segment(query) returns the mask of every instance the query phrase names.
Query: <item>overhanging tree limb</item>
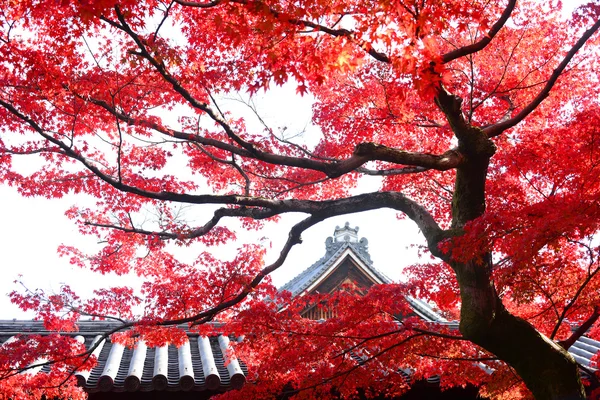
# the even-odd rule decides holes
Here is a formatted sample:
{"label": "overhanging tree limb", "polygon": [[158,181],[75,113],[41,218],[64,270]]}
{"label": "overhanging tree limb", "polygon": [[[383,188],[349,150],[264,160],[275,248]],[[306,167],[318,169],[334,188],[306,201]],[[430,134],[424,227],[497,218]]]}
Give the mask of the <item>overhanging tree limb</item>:
{"label": "overhanging tree limb", "polygon": [[[254,197],[234,195],[195,195],[165,191],[155,192],[138,188],[108,175],[95,166],[79,153],[60,141],[47,134],[40,125],[8,103],[0,99],[0,104],[20,119],[26,123],[40,135],[62,149],[66,155],[78,161],[102,180],[119,190],[152,199],[194,204],[225,204],[264,208],[268,209],[277,214],[289,212],[302,212],[314,215],[320,215],[324,218],[328,215],[338,215],[387,207],[398,210],[403,212],[419,226],[427,240],[430,249],[433,253],[441,258],[446,258],[437,248],[439,241],[443,239],[444,233],[436,222],[426,209],[401,193],[395,192],[379,192],[366,194],[334,200],[317,201],[292,199],[286,200],[276,200]],[[386,153],[389,149],[384,146],[379,146],[373,151]]]}
{"label": "overhanging tree limb", "polygon": [[[368,142],[357,144],[352,155],[345,159],[330,161],[276,154],[261,150],[255,147],[253,151],[214,139],[195,134],[188,133],[163,127],[154,122],[139,118],[135,118],[117,110],[106,102],[100,99],[88,98],[87,100],[111,113],[120,120],[132,125],[150,128],[164,135],[182,140],[213,147],[233,153],[242,157],[254,159],[272,164],[319,171],[331,178],[335,178],[360,168],[369,161],[384,161],[390,163],[443,171],[456,168],[464,163],[464,158],[458,149],[451,149],[440,155],[406,151],[391,147]],[[233,132],[232,128],[224,121],[221,126],[225,125]],[[74,94],[80,98],[85,98],[81,95]]]}

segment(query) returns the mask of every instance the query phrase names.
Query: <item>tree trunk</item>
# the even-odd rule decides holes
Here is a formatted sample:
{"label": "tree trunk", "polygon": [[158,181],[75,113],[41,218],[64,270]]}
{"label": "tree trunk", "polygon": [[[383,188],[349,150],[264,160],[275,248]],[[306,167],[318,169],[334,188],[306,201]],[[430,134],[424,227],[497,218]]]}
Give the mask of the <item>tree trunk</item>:
{"label": "tree trunk", "polygon": [[[461,296],[461,319],[459,328],[464,337],[494,354],[513,368],[538,400],[560,400],[585,399],[585,392],[579,376],[577,364],[567,351],[540,333],[528,322],[509,313],[505,308],[495,289],[492,277],[492,257],[488,249],[482,249],[469,262],[449,261],[456,274]],[[452,203],[452,227],[454,232],[461,232],[466,223],[482,216],[485,211],[485,185],[490,158],[495,154],[495,145],[481,129],[469,125],[463,118],[461,108],[462,100],[441,89],[435,101],[445,114],[459,142],[458,150],[467,161],[458,167]]]}
{"label": "tree trunk", "polygon": [[[491,274],[491,253],[483,252],[467,263],[451,262],[459,284],[462,304],[461,313],[460,330],[463,335],[474,343],[491,352],[514,368],[534,395],[537,400],[548,400],[585,399],[585,393],[579,375],[576,362],[563,348],[540,333],[527,322],[509,313],[504,307],[496,292]],[[481,159],[474,159],[458,169],[453,204],[453,228],[462,228],[466,222],[482,215],[485,207],[483,194],[487,164],[484,166]]]}
{"label": "tree trunk", "polygon": [[[585,399],[585,393],[580,379],[576,362],[563,348],[540,333],[526,321],[511,314],[505,309],[495,290],[489,275],[489,263],[481,264],[471,262],[464,264],[452,264],[456,272],[460,288],[462,305],[461,311],[460,332],[469,340],[494,354],[514,368],[537,400],[558,400]],[[483,259],[489,258],[489,253]]]}

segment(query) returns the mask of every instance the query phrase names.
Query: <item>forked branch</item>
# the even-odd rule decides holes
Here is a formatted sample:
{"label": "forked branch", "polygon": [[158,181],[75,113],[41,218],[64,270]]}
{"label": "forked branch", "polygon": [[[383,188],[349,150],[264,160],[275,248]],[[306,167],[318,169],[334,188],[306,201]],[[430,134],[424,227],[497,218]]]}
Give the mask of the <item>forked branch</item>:
{"label": "forked branch", "polygon": [[600,18],[593,26],[586,31],[569,51],[561,62],[550,76],[545,85],[535,98],[516,115],[513,117],[483,129],[486,134],[491,138],[499,135],[508,129],[518,124],[532,112],[549,96],[550,92],[558,79],[572,59],[591,37],[597,32],[600,27]]}
{"label": "forked branch", "polygon": [[482,50],[490,43],[495,36],[506,23],[512,13],[516,4],[516,0],[510,0],[507,6],[496,23],[492,26],[486,35],[480,40],[470,45],[458,48],[447,53],[442,56],[442,62],[445,64],[458,58],[472,54]]}
{"label": "forked branch", "polygon": [[[140,118],[134,118],[118,110],[103,100],[86,97],[85,99],[111,113],[121,121],[132,125],[145,127],[170,137],[206,146],[211,146],[237,155],[246,158],[254,159],[275,165],[287,166],[318,171],[323,173],[330,178],[335,178],[358,169],[370,161],[383,161],[401,165],[442,171],[457,168],[464,162],[464,157],[455,149],[451,149],[440,155],[406,151],[369,142],[361,143],[356,146],[352,155],[345,159],[334,161],[276,154],[258,149],[254,146],[253,151],[199,135],[178,131],[161,126],[157,123]],[[233,132],[233,130],[224,120],[220,125]],[[84,99],[84,97],[75,93],[80,98]]]}
{"label": "forked branch", "polygon": [[596,305],[594,308],[592,313],[587,320],[582,323],[571,335],[570,337],[563,341],[558,342],[566,351],[581,337],[586,333],[589,329],[600,317],[600,306]]}

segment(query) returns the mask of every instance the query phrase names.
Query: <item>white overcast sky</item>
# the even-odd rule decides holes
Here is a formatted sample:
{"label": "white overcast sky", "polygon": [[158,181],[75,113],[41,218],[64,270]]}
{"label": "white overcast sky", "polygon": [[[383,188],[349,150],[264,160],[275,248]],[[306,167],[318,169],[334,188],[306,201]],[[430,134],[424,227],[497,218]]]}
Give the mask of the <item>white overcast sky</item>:
{"label": "white overcast sky", "polygon": [[[73,223],[64,216],[64,212],[73,204],[86,200],[71,196],[58,200],[49,200],[41,198],[21,198],[15,189],[0,185],[0,266],[3,278],[0,282],[0,319],[29,318],[32,314],[25,314],[9,302],[7,294],[18,287],[13,282],[21,275],[24,283],[31,289],[40,288],[50,291],[56,291],[62,283],[67,283],[82,295],[88,294],[95,288],[119,285],[129,282],[136,284],[136,279],[95,274],[70,265],[68,259],[57,257],[56,250],[60,244],[73,245],[85,250],[95,247],[95,239],[81,236]],[[286,264],[273,274],[274,284],[280,286],[324,255],[326,238],[332,235],[336,225],[342,225],[347,221],[353,226],[360,226],[359,236],[369,239],[370,253],[376,267],[394,280],[402,279],[402,267],[417,261],[417,250],[409,246],[424,242],[415,225],[407,220],[399,221],[392,210],[378,210],[368,212],[332,218],[306,231],[303,236],[303,244],[296,246],[289,256]],[[291,87],[274,89],[257,101],[260,113],[273,127],[287,126],[289,132],[303,130],[311,120],[311,102],[309,98],[298,98]],[[242,240],[253,243],[266,236],[272,245],[268,253],[270,261],[276,257],[287,236],[287,229],[303,217],[299,215],[285,216],[279,224],[269,226],[267,230],[242,235]],[[308,126],[304,140],[314,143],[319,134],[315,127]],[[566,16],[583,1],[579,0],[568,0],[563,2]],[[217,250],[218,254],[233,255],[236,244]],[[377,188],[377,182],[369,181],[360,187],[360,192]],[[193,248],[180,256],[192,260],[197,248]],[[32,169],[29,161],[25,158],[19,161],[24,168]]]}
{"label": "white overcast sky", "polygon": [[[31,289],[41,288],[50,292],[57,291],[61,283],[66,283],[83,296],[90,294],[93,289],[139,282],[134,277],[119,277],[112,274],[102,276],[71,265],[68,259],[58,257],[57,249],[60,244],[76,246],[84,250],[96,248],[95,238],[84,237],[78,233],[76,226],[63,215],[72,204],[90,203],[90,199],[73,195],[55,201],[42,198],[22,198],[13,187],[0,186],[0,226],[0,261],[4,279],[0,280],[0,319],[29,318],[32,314],[25,314],[10,302],[6,294],[19,287],[13,282],[22,274],[22,281]],[[421,240],[416,226],[411,222],[398,220],[394,211],[380,210],[332,218],[306,231],[303,235],[303,243],[296,246],[289,256],[286,264],[272,275],[276,286],[280,286],[309,266],[325,254],[325,238],[332,235],[335,227],[349,221],[352,227],[360,226],[359,236],[369,239],[370,253],[376,267],[394,280],[402,279],[401,268],[416,260],[416,250],[407,246]],[[317,128],[309,125],[311,113],[311,99],[295,97],[293,87],[275,89],[256,100],[262,117],[275,126],[287,126],[289,132],[306,131],[304,140],[315,142],[320,135]],[[242,241],[252,243],[259,241],[270,247],[267,260],[274,260],[287,237],[288,230],[293,224],[307,216],[298,214],[286,216],[279,223],[268,225],[268,230],[248,233],[239,232]],[[197,246],[189,249],[176,248],[184,261],[192,261],[202,249]],[[35,170],[36,159],[23,156],[15,160],[22,170]],[[216,248],[217,254],[223,257],[233,257],[237,244]],[[362,192],[379,187],[377,178],[370,178],[358,190]],[[201,217],[195,217],[197,223],[204,223]]]}

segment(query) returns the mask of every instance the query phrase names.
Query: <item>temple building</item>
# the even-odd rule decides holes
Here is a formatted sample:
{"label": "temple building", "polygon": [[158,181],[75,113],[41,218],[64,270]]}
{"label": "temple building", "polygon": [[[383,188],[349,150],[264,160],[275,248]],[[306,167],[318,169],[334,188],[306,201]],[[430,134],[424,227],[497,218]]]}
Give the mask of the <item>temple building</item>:
{"label": "temple building", "polygon": [[[359,240],[358,227],[352,228],[347,221],[344,226],[335,228],[333,237],[328,237],[325,241],[325,255],[294,278],[282,286],[279,290],[291,292],[293,297],[305,294],[329,294],[347,287],[352,287],[355,292],[364,293],[374,284],[392,283],[391,279],[374,267],[368,249],[368,240],[364,237]],[[418,299],[408,296],[407,300],[416,314],[427,321],[448,322],[444,317],[434,310],[432,306]],[[331,318],[335,310],[326,310],[315,306],[304,311],[303,316],[315,320]]]}
{"label": "temple building", "polygon": [[[228,359],[228,346],[230,341],[240,339],[224,335],[207,338],[194,333],[188,333],[188,341],[181,348],[170,345],[153,348],[140,344],[134,350],[104,339],[99,343],[102,334],[114,328],[118,324],[105,321],[83,321],[79,323],[80,332],[68,333],[88,347],[99,344],[93,352],[99,362],[91,371],[76,372],[77,381],[90,395],[90,399],[186,399],[203,399],[225,391],[242,387],[246,383],[247,367],[242,360]],[[325,239],[325,255],[279,289],[291,292],[293,296],[321,293],[325,294],[349,288],[359,293],[365,293],[371,285],[391,283],[390,279],[374,267],[368,249],[368,240],[358,236],[358,227],[353,228],[347,223],[342,227],[336,227],[332,236]],[[439,377],[433,377],[419,383],[401,399],[425,398],[434,399],[460,399],[477,398],[477,388],[456,389],[443,392],[439,390]],[[40,321],[0,321],[0,343],[4,343],[17,335],[48,333]],[[582,336],[569,350],[579,363],[593,370],[595,366],[591,362],[592,356],[600,350],[600,342]],[[427,302],[408,296],[407,300],[416,315],[428,321],[453,325],[448,321]],[[317,320],[335,317],[335,310],[312,306],[305,309],[301,314],[307,318]],[[49,367],[44,367],[28,373],[46,373]]]}

